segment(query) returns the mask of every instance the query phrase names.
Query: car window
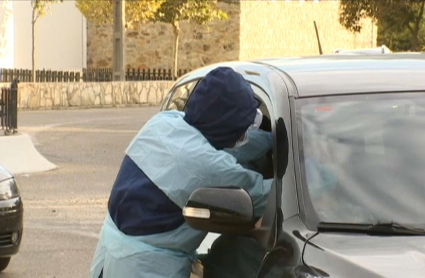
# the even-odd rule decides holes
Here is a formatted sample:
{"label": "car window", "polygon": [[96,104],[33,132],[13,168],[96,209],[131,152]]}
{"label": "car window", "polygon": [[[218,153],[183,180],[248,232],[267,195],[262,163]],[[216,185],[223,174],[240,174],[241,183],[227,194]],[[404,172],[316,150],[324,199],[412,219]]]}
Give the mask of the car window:
{"label": "car window", "polygon": [[423,215],[425,207],[425,140],[425,94],[385,94],[329,97],[297,100],[297,118],[299,133],[300,159],[302,171],[303,191],[307,192],[314,210],[322,222],[332,222],[366,224],[391,221],[407,224],[424,226]]}
{"label": "car window", "polygon": [[184,84],[178,87],[176,87],[167,106],[165,110],[174,110],[183,111],[185,107],[189,97],[199,80],[195,80]]}
{"label": "car window", "polygon": [[[173,110],[184,111],[188,100],[191,94],[196,86],[200,80],[195,80],[176,87],[169,98],[169,101],[166,101],[166,107],[160,110]],[[263,95],[264,91],[256,85],[250,83],[251,86],[256,96],[258,101],[258,95]],[[265,104],[260,101],[259,100],[260,108],[266,117],[270,118],[267,108],[266,109]]]}

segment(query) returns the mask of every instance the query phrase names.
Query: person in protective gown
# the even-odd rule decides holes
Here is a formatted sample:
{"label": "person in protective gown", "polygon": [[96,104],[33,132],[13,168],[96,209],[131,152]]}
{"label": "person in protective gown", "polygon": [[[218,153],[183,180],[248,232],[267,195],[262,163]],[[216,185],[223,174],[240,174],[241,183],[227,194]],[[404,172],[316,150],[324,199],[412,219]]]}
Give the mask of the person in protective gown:
{"label": "person in protective gown", "polygon": [[217,187],[238,186],[244,188],[250,195],[253,201],[255,215],[260,217],[263,212],[272,181],[263,179],[261,174],[245,168],[239,163],[246,163],[263,155],[272,148],[272,133],[248,128],[256,126],[255,119],[258,115],[257,105],[252,88],[242,75],[227,67],[220,67],[213,70],[198,84],[188,102],[186,112],[172,111],[163,111],[151,118],[143,127],[131,142],[127,149],[108,201],[108,210],[92,262],[89,274],[91,278],[145,277],[150,278],[180,277],[186,278],[190,276],[192,263],[197,257],[196,251],[208,232],[192,229],[184,220],[182,209],[195,189],[203,187]]}

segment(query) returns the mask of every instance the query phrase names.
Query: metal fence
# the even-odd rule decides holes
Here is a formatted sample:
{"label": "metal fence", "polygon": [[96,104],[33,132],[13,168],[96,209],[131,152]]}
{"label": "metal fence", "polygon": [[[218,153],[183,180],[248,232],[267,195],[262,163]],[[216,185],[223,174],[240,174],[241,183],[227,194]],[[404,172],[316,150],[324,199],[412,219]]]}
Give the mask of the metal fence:
{"label": "metal fence", "polygon": [[[126,69],[126,81],[144,81],[167,80],[173,80],[172,70],[168,69]],[[101,69],[96,68],[94,69],[84,69],[82,78],[84,82],[103,82],[112,81],[112,69],[107,68]],[[191,70],[183,69],[179,69],[177,75],[179,77],[185,74]]]}
{"label": "metal fence", "polygon": [[[40,70],[36,70],[36,78],[35,82],[80,82],[81,76],[81,72],[75,71],[62,71]],[[0,82],[13,82],[13,80],[18,79],[22,82],[32,82],[32,71],[25,69],[0,69]]]}
{"label": "metal fence", "polygon": [[[112,81],[112,69],[108,68],[94,68],[90,69],[63,71],[41,70],[36,70],[36,78],[35,82],[108,82]],[[169,69],[126,69],[126,81],[143,81],[166,80],[173,80],[172,71]],[[0,82],[12,82],[13,80],[18,79],[22,82],[32,82],[32,71],[25,69],[0,69]],[[178,71],[177,77],[180,77],[191,70],[186,69]]]}
{"label": "metal fence", "polygon": [[18,94],[18,85],[19,81],[17,79],[12,82],[11,87],[5,87],[0,89],[1,94],[0,95],[0,117],[1,127],[5,134],[8,135],[17,133],[17,128]]}

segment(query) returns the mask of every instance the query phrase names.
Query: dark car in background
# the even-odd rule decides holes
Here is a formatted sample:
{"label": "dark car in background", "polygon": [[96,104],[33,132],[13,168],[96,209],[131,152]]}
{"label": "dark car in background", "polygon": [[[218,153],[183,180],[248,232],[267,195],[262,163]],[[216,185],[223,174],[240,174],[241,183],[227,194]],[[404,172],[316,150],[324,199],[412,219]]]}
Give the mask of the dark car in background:
{"label": "dark car in background", "polygon": [[0,166],[0,271],[3,271],[8,265],[12,255],[16,254],[19,250],[23,231],[23,204],[17,184],[12,174],[4,168]]}
{"label": "dark car in background", "polygon": [[[264,116],[270,121],[274,139],[272,162],[274,182],[260,227],[253,215],[253,204],[248,194],[233,183],[227,188],[202,188],[194,191],[183,211],[186,220],[193,228],[220,234],[232,234],[252,237],[265,251],[252,277],[424,277],[425,270],[425,54],[347,55],[341,53],[313,57],[274,58],[242,62],[229,62],[212,65],[191,72],[177,80],[162,105],[161,110],[177,109],[183,112],[190,96],[199,81],[210,71],[219,66],[227,66],[242,74],[252,87]],[[242,262],[234,267],[245,268]],[[215,237],[205,239],[212,243]]]}

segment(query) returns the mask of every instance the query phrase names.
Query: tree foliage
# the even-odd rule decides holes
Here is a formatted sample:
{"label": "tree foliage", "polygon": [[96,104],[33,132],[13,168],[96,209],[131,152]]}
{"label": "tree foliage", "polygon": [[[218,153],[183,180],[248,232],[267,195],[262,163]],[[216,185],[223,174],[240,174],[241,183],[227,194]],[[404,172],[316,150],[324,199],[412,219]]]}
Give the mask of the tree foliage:
{"label": "tree foliage", "polygon": [[[377,45],[386,45],[391,49],[395,51],[408,51],[414,48],[412,46],[411,34],[408,29],[400,30],[394,30],[391,25],[386,22],[382,20],[378,22],[378,30]],[[420,29],[418,37],[419,38],[419,42],[418,46],[415,50],[421,51],[425,51],[425,20],[424,20]]]}
{"label": "tree foliage", "polygon": [[194,22],[201,25],[217,19],[223,20],[227,19],[227,14],[217,7],[217,0],[167,0],[162,3],[158,10],[154,14],[152,21],[157,22],[161,22],[169,24],[172,26],[174,35],[173,60],[173,73],[174,77],[177,77],[178,62],[178,50],[180,31],[180,22],[185,21],[190,22]]}
{"label": "tree foliage", "polygon": [[50,6],[48,5],[53,4],[60,2],[63,2],[63,0],[31,0],[32,9],[34,14],[33,23],[35,23],[38,19],[46,14],[46,12],[51,12]]}
{"label": "tree foliage", "polygon": [[215,19],[227,19],[227,14],[217,8],[217,0],[167,0],[162,3],[159,9],[155,11],[154,21],[158,21],[171,24],[175,24],[182,21],[194,22],[198,24],[204,24],[211,21]]}
{"label": "tree foliage", "polygon": [[[174,36],[173,61],[173,71],[175,78],[177,75],[177,56],[178,44],[180,33],[180,22],[185,21],[200,24],[204,24],[216,19],[226,20],[228,15],[217,7],[217,0],[127,0],[125,5],[126,17],[126,23],[129,28],[135,23],[151,21],[152,22],[162,22],[172,25]],[[100,24],[113,23],[113,0],[76,0],[76,6],[87,20]]]}
{"label": "tree foliage", "polygon": [[378,22],[378,26],[384,28],[388,33],[385,37],[403,37],[408,37],[410,41],[410,50],[414,51],[421,50],[422,46],[425,42],[421,36],[424,26],[425,0],[355,0],[341,0],[340,9],[340,23],[349,30],[355,32],[360,32],[361,28],[361,20],[364,18],[371,18]]}
{"label": "tree foliage", "polygon": [[[76,0],[76,5],[77,9],[81,12],[88,21],[99,24],[113,24],[113,0]],[[125,9],[126,13],[125,17],[127,26],[131,27],[134,23],[138,22],[142,22],[147,20],[152,19],[154,13],[160,6],[164,0],[126,0],[125,5]]]}

